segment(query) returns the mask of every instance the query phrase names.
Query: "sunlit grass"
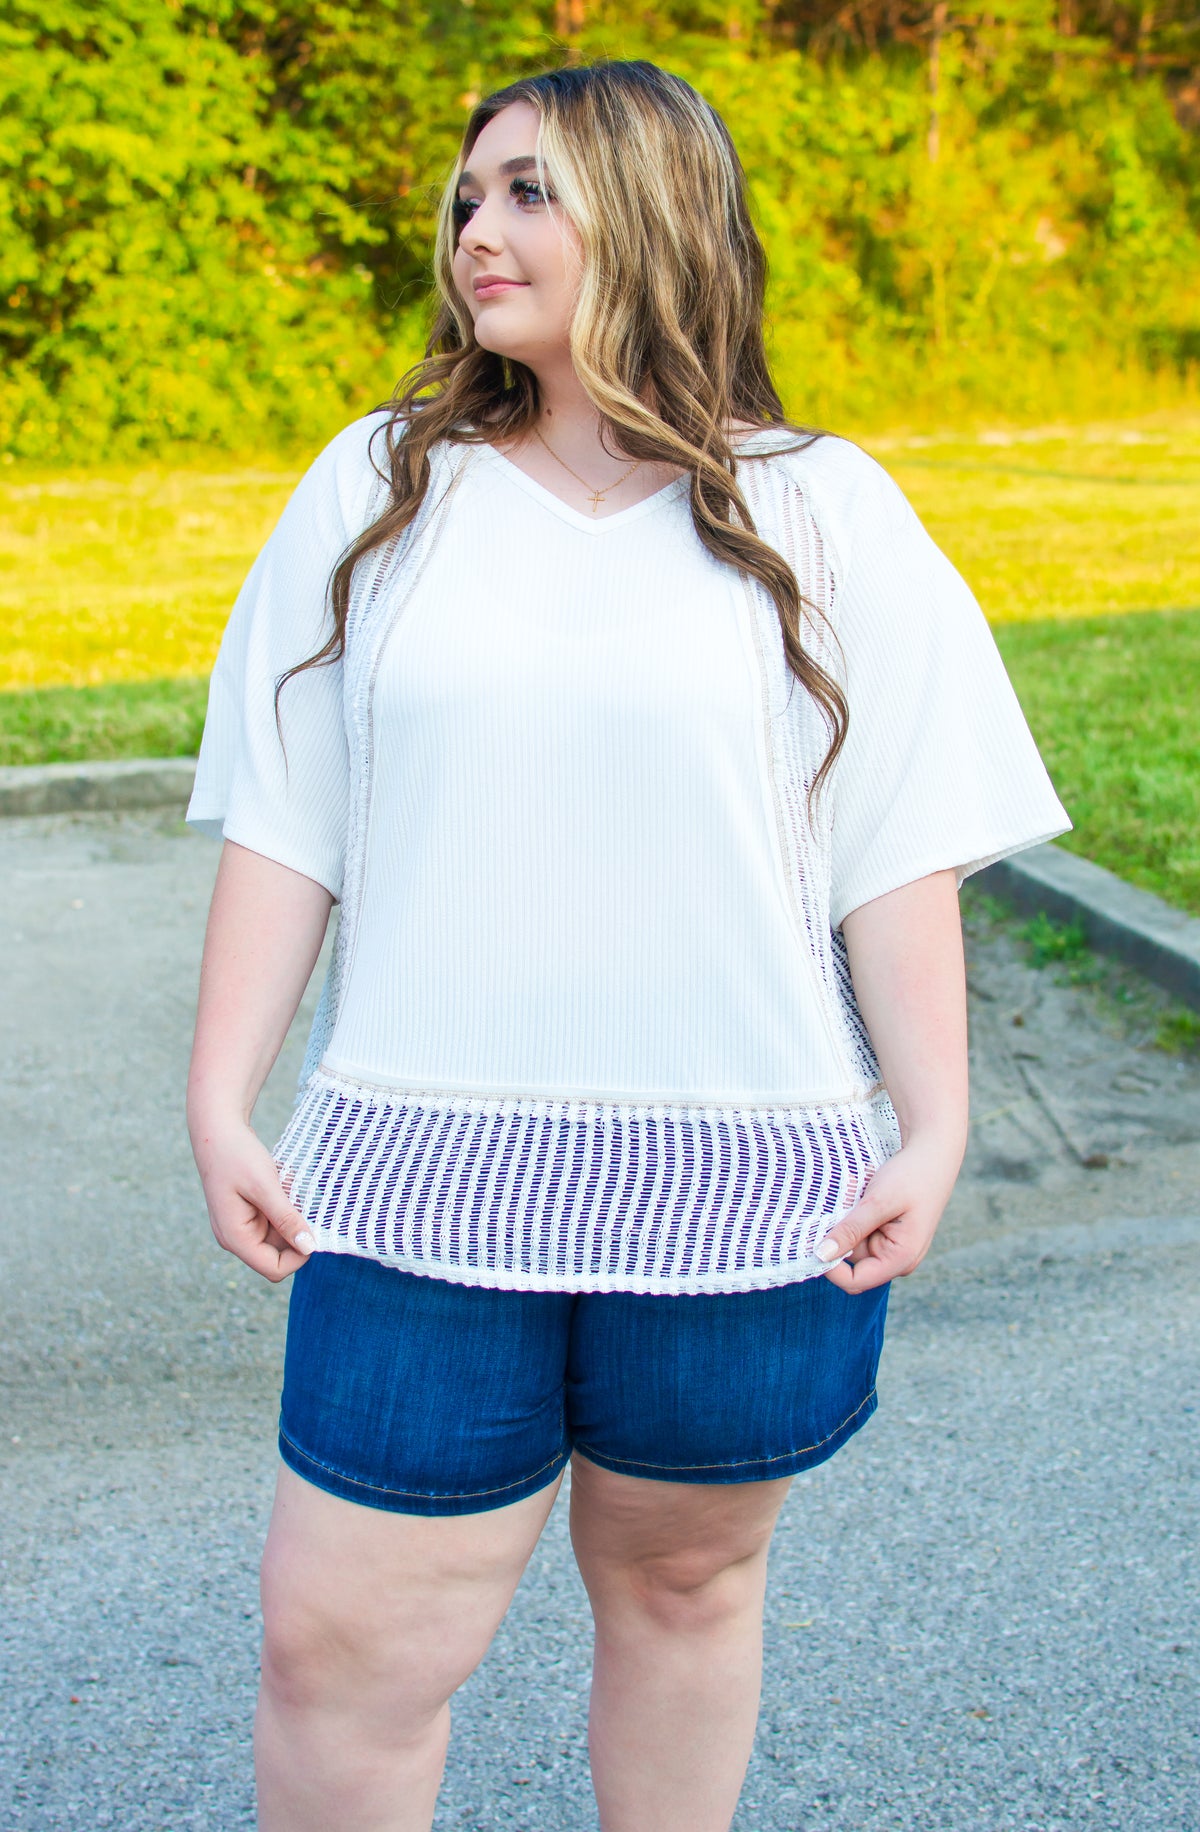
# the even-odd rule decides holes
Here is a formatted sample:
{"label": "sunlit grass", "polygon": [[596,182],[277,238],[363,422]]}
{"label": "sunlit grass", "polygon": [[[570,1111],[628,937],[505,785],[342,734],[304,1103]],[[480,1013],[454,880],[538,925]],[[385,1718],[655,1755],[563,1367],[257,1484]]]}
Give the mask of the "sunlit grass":
{"label": "sunlit grass", "polygon": [[1120,424],[986,432],[972,440],[902,435],[860,441],[885,465],[908,495],[931,533],[965,575],[993,624],[1200,606],[1200,416],[1193,411],[1149,415],[1135,426]]}
{"label": "sunlit grass", "polygon": [[[895,475],[932,533],[965,575],[989,615],[1040,745],[1077,828],[1066,843],[1184,907],[1200,909],[1200,754],[1194,734],[1200,689],[1200,413],[1165,409],[1130,422],[952,434],[850,431]],[[219,465],[211,461],[64,472],[11,464],[0,471],[0,763],[194,752],[202,725],[204,685],[236,589],[283,506],[301,467],[272,462]],[[1174,616],[1126,617],[1127,612],[1166,611]]]}
{"label": "sunlit grass", "polygon": [[[0,690],[198,676],[208,672],[235,591],[287,498],[300,468],[272,464],[219,467],[211,463],[46,473],[18,464],[0,470]],[[1176,411],[1148,415],[1136,425],[1057,427],[965,437],[893,434],[860,439],[891,471],[997,623],[1200,605],[1200,414]]]}
{"label": "sunlit grass", "polygon": [[1200,912],[1200,611],[1000,625],[996,633],[1006,663],[1046,763],[1076,828],[1062,843],[1179,906]]}
{"label": "sunlit grass", "polygon": [[137,681],[208,674],[234,596],[251,561],[272,527],[296,480],[296,469],[277,466],[100,468],[76,473],[41,472],[13,464],[0,471],[0,690]]}
{"label": "sunlit grass", "polygon": [[96,686],[41,688],[0,694],[0,767],[56,762],[106,761],[132,758],[194,756],[198,750],[204,726],[208,685],[206,678],[177,677],[163,681],[109,683]]}

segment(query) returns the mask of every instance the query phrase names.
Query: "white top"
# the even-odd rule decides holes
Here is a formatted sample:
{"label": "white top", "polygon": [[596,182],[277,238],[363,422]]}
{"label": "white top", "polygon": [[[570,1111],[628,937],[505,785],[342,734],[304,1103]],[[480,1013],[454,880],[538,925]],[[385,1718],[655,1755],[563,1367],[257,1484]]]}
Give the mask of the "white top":
{"label": "white top", "polygon": [[[440,447],[426,506],[399,550],[358,569],[344,664],[312,670],[283,687],[276,735],[274,682],[328,634],[325,588],[337,556],[381,505],[367,439],[386,419],[375,415],[335,439],[302,481],[238,599],[220,654],[189,819],[318,880],[343,900],[336,969],[294,1116],[276,1150],[287,1184],[322,1245],[461,1282],[546,1290],[731,1291],[820,1273],[813,1249],[899,1140],[852,997],[839,925],[855,906],[942,867],[966,872],[1067,828],[976,602],[885,472],[852,443],[835,438],[739,467],[758,527],[794,564],[804,594],[830,615],[842,653],[817,629],[808,644],[846,682],[851,733],[812,823],[805,794],[826,747],[824,723],[786,665],[773,601],[699,543],[682,479],[634,507],[600,519],[573,510],[489,447]],[[758,434],[744,452],[796,443],[786,435]]]}

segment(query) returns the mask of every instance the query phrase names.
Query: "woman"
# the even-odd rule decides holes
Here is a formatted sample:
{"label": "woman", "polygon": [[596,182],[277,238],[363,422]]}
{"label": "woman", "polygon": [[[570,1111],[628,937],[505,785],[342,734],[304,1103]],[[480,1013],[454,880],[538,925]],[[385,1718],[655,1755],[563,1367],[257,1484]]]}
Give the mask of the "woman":
{"label": "woman", "polygon": [[[965,998],[956,881],[971,869],[1066,828],[975,601],[884,472],[852,443],[787,426],[763,356],[763,261],[728,132],[696,92],[649,63],[563,69],[500,91],[473,111],[441,221],[436,269],[443,303],[426,362],[394,404],[340,434],[303,480],[241,593],[221,650],[190,818],[225,837],[206,945],[189,1104],[192,1137],[218,1241],[271,1280],[295,1273],[284,1377],[279,1486],[264,1557],[264,1672],[255,1739],[264,1828],[429,1828],[444,1762],[451,1696],[483,1656],[545,1522],[570,1456],[572,1538],[596,1622],[590,1756],[604,1832],[715,1832],[731,1823],[755,1729],[767,1546],[791,1476],[833,1454],[871,1415],[888,1285],[924,1257],[960,1166],[966,1127]],[[295,1113],[273,1156],[252,1133],[249,1116],[313,968],[336,900],[339,937]]]}

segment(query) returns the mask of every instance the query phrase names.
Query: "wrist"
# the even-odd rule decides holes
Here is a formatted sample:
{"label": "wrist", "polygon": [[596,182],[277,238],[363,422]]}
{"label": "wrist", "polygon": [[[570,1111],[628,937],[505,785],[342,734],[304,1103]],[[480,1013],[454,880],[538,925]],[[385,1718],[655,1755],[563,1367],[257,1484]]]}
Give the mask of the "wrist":
{"label": "wrist", "polygon": [[917,1149],[953,1158],[960,1163],[966,1149],[968,1126],[966,1113],[942,1112],[912,1116],[898,1112],[902,1145],[905,1149]]}
{"label": "wrist", "polygon": [[201,1082],[189,1082],[186,1103],[187,1124],[193,1143],[250,1126],[254,1102],[249,1098],[239,1098],[237,1093],[226,1086],[212,1086]]}

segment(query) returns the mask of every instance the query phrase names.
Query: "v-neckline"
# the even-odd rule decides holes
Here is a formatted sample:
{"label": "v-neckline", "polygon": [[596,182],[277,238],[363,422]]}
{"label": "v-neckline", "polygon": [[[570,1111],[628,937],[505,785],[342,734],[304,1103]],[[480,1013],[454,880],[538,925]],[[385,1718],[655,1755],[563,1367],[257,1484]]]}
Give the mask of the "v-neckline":
{"label": "v-neckline", "polygon": [[492,445],[484,443],[475,449],[499,464],[510,477],[531,496],[580,531],[590,534],[603,533],[618,525],[626,525],[685,492],[690,480],[686,473],[634,504],[606,515],[591,515],[578,510],[529,475]]}

